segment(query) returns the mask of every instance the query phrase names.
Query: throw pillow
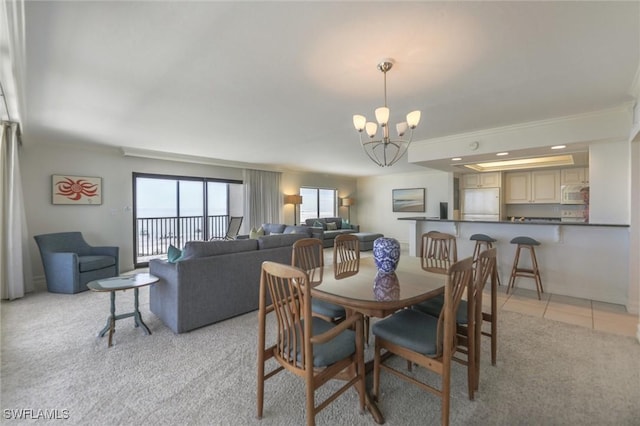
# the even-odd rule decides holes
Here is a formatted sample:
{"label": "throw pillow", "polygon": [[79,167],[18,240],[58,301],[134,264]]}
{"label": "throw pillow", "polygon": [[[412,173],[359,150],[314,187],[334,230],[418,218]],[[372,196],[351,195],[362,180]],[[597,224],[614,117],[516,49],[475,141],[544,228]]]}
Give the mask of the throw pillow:
{"label": "throw pillow", "polygon": [[321,222],[317,221],[316,220],[313,224],[313,227],[316,227],[323,228],[323,224]]}
{"label": "throw pillow", "polygon": [[181,260],[182,254],[182,250],[181,250],[176,247],[172,245],[171,244],[168,248],[167,257],[168,262],[170,263],[174,263],[180,260]]}
{"label": "throw pillow", "polygon": [[250,231],[249,238],[252,239],[257,239],[261,236],[264,236],[264,229],[261,227],[257,229],[254,226]]}
{"label": "throw pillow", "polygon": [[337,230],[337,224],[334,222],[327,222],[327,230]]}
{"label": "throw pillow", "polygon": [[341,225],[341,229],[351,229],[351,226],[348,221],[343,219]]}

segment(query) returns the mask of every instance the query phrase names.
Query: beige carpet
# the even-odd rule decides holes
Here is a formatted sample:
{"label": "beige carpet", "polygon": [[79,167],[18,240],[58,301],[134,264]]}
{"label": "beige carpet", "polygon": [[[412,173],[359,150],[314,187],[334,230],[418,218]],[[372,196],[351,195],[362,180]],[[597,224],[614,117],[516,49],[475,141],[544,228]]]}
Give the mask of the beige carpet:
{"label": "beige carpet", "polygon": [[[154,334],[147,336],[133,327],[133,318],[118,321],[114,347],[108,349],[106,338],[96,338],[97,333],[105,324],[109,306],[108,294],[88,292],[75,295],[37,293],[20,300],[1,303],[1,393],[2,423],[12,424],[6,410],[55,410],[70,417],[64,424],[121,425],[300,425],[304,424],[304,386],[302,380],[284,372],[267,382],[264,419],[258,422],[255,417],[256,312],[181,335],[175,335],[148,311],[148,292],[145,288],[141,293],[143,318]],[[467,399],[465,368],[458,364],[453,365],[451,424],[459,425],[640,425],[640,345],[633,339],[503,311],[499,323],[500,338],[497,367],[490,366],[487,340],[484,339],[480,389],[474,402]],[[389,425],[437,425],[440,420],[440,399],[383,372],[381,407]],[[317,425],[349,425],[374,424],[370,414],[358,414],[355,392],[349,391],[317,416]],[[133,304],[133,291],[118,292],[118,313],[129,311]],[[416,374],[424,378],[428,373],[419,369]]]}

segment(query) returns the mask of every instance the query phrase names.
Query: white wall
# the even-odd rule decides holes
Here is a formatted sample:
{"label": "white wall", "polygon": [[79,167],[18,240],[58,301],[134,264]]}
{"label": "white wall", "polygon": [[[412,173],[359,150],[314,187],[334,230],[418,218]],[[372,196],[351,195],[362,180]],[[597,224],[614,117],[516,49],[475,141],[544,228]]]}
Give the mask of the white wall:
{"label": "white wall", "polygon": [[[449,218],[452,214],[453,204],[453,174],[451,173],[426,169],[424,172],[378,176],[359,178],[357,184],[357,196],[358,209],[357,222],[362,232],[374,232],[381,233],[388,237],[396,238],[402,245],[408,245],[409,239],[409,226],[410,222],[397,220],[401,217],[413,217],[418,216],[439,217],[439,202],[449,202]],[[425,213],[393,213],[392,208],[392,190],[404,188],[425,188],[426,209]],[[357,223],[353,218],[352,210],[352,222]]]}
{"label": "white wall", "polygon": [[589,152],[590,205],[589,218],[590,223],[613,224],[630,224],[630,142],[626,141],[595,143],[590,145]]}
{"label": "white wall", "polygon": [[[242,180],[242,168],[237,168],[125,156],[117,149],[88,144],[56,144],[49,142],[30,141],[23,145],[20,158],[26,209],[28,231],[31,236],[44,233],[71,231],[80,231],[91,245],[115,245],[120,247],[120,271],[133,270],[133,247],[132,172]],[[101,177],[103,185],[103,204],[98,206],[56,205],[51,204],[51,174],[60,174]],[[356,184],[355,179],[328,175],[289,174],[285,172],[282,179],[284,193],[296,193],[300,184],[338,189],[340,196],[354,195]],[[31,240],[30,251],[33,274],[36,288],[45,289],[41,260],[35,241]],[[284,206],[285,218],[290,208],[288,223],[293,223],[292,206]],[[346,208],[341,208],[342,215],[346,217]]]}

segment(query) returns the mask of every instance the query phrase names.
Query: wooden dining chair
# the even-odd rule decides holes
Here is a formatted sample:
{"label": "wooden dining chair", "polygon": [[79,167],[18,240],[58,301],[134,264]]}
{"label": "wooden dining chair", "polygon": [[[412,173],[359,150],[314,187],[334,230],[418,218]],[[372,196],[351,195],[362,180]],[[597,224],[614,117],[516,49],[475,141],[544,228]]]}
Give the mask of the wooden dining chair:
{"label": "wooden dining chair", "polygon": [[[380,372],[383,368],[396,376],[436,395],[441,398],[441,416],[443,425],[449,425],[451,370],[452,357],[455,351],[456,333],[456,325],[455,316],[464,292],[473,276],[473,259],[470,257],[453,264],[448,270],[444,292],[444,306],[438,318],[413,309],[405,309],[375,323],[372,328],[375,339],[373,391],[374,398],[379,398]],[[398,355],[410,362],[423,367],[441,376],[440,388],[420,381],[404,372],[383,363],[382,350],[386,353]]]}
{"label": "wooden dining chair", "polygon": [[[335,324],[311,315],[311,289],[307,273],[299,268],[268,261],[262,264],[260,284],[259,309],[257,400],[257,416],[260,420],[263,416],[265,381],[285,369],[306,380],[306,409],[307,425],[315,425],[315,415],[352,386],[359,392],[359,411],[364,412],[365,396],[365,376],[362,314],[355,313],[340,323]],[[315,403],[315,391],[332,378],[339,378],[347,382],[317,405]],[[274,311],[276,320],[276,343],[266,348],[266,314]],[[280,365],[265,373],[265,362],[272,358]],[[268,305],[267,296],[272,303]]]}
{"label": "wooden dining chair", "polygon": [[[360,260],[360,243],[358,238],[352,234],[343,234],[336,236],[334,242],[333,258],[334,274],[335,280],[343,279],[355,275],[359,272]],[[365,342],[368,346],[369,340],[369,325],[370,321],[369,316],[364,315],[364,334]]]}
{"label": "wooden dining chair", "polygon": [[446,274],[450,266],[457,261],[457,250],[456,237],[453,235],[436,231],[432,231],[422,235],[422,240],[420,256],[422,269],[430,272]]}
{"label": "wooden dining chair", "polygon": [[[300,268],[308,274],[310,283],[313,286],[321,284],[323,279],[324,259],[323,243],[320,239],[314,238],[304,238],[296,241],[293,245],[292,265]],[[346,314],[344,307],[328,302],[317,299],[312,302],[312,311],[315,316],[319,316],[329,321],[336,322],[345,318]]]}
{"label": "wooden dining chair", "polygon": [[343,234],[336,236],[334,242],[333,259],[334,275],[335,279],[343,279],[354,275],[359,272],[360,260],[360,247],[358,238],[352,234]]}
{"label": "wooden dining chair", "polygon": [[[495,365],[495,356],[497,337],[497,322],[493,320],[495,316],[495,309],[491,308],[491,313],[484,313],[482,298],[484,287],[490,277],[492,281],[492,301],[496,296],[495,291],[497,287],[495,282],[496,268],[496,248],[482,251],[474,262],[475,268],[473,278],[470,282],[466,292],[468,300],[462,300],[456,312],[456,352],[453,357],[455,361],[467,366],[468,378],[468,389],[469,399],[473,401],[475,392],[478,388],[480,345],[481,333],[492,337],[492,364]],[[411,308],[435,317],[440,317],[444,304],[444,296],[440,295],[426,301],[413,305]],[[491,324],[491,332],[482,332],[483,317]],[[464,359],[457,355],[462,354]]]}

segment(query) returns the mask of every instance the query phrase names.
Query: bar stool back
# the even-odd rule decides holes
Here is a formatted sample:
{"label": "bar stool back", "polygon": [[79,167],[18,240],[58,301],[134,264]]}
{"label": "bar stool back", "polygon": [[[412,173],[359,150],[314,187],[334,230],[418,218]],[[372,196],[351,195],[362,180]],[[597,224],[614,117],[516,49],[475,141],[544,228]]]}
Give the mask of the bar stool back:
{"label": "bar stool back", "polygon": [[[512,239],[510,242],[517,245],[514,261],[509,283],[507,289],[507,293],[514,288],[516,277],[522,277],[533,278],[536,283],[536,287],[539,301],[541,298],[541,293],[544,293],[534,247],[540,245],[538,241],[532,238],[524,236],[520,236]],[[518,266],[521,249],[528,249],[530,253],[532,266],[531,268],[522,268]]]}

